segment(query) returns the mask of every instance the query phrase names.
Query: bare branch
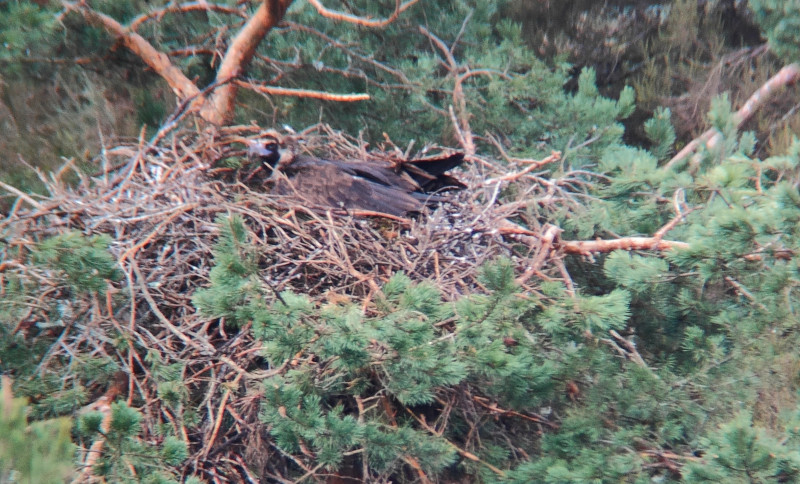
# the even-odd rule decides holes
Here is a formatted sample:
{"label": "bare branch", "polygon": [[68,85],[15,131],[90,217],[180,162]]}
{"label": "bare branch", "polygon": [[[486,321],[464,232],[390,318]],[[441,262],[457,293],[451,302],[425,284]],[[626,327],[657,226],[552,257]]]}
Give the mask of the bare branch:
{"label": "bare branch", "polygon": [[[656,232],[653,237],[625,237],[617,239],[607,240],[583,241],[561,241],[561,246],[567,254],[579,254],[586,255],[594,253],[601,253],[610,252],[616,250],[657,250],[662,251],[676,249],[685,249],[689,248],[689,244],[685,242],[675,241],[664,241],[662,239],[666,234],[680,223],[692,210],[684,212],[678,207],[676,216]],[[676,194],[676,201],[678,198],[678,194]]]}
{"label": "bare branch", "polygon": [[9,192],[12,193],[35,208],[40,208],[41,204],[33,199],[27,194],[16,188],[5,183],[0,180],[0,187]]}
{"label": "bare branch", "polygon": [[517,284],[522,284],[532,277],[534,275],[539,274],[541,268],[547,258],[551,255],[550,252],[555,241],[562,231],[559,227],[551,225],[544,233],[541,238],[541,245],[534,259],[524,273],[516,279]]}
{"label": "bare branch", "polygon": [[[437,36],[421,25],[417,29],[430,40],[436,48],[442,52],[450,75],[454,77],[454,87],[452,93],[453,103],[456,107],[455,112],[451,106],[449,112],[457,136],[468,158],[473,159],[476,152],[474,137],[469,122],[470,114],[467,108],[466,99],[463,90],[463,82],[472,76],[485,75],[489,76],[498,75],[507,79],[510,78],[507,74],[489,69],[470,70],[467,66],[460,66],[453,55],[453,47],[449,46]],[[465,20],[466,24],[471,14]]]}
{"label": "bare branch", "polygon": [[617,331],[612,329],[613,330],[609,330],[609,334],[616,340],[625,348],[627,357],[638,365],[643,368],[648,368],[644,360],[639,353],[634,342],[627,339],[621,336]]}
{"label": "bare branch", "polygon": [[396,0],[396,5],[395,10],[389,18],[385,19],[375,20],[356,16],[351,14],[335,11],[328,9],[318,0],[308,0],[311,5],[314,6],[318,13],[324,17],[367,27],[376,28],[381,28],[386,26],[398,18],[400,14],[418,2],[420,0],[410,0],[401,4],[400,0]]}
{"label": "bare branch", "polygon": [[456,71],[458,67],[457,63],[449,47],[440,39],[436,35],[432,33],[424,27],[420,25],[418,28],[420,32],[431,40],[435,46],[441,50],[445,57],[451,71],[452,72]]}
{"label": "bare branch", "polygon": [[370,100],[369,94],[336,94],[318,91],[267,86],[244,81],[234,81],[238,86],[260,92],[265,94],[307,98],[312,98],[330,101],[345,102],[352,102]]}
{"label": "bare branch", "polygon": [[689,243],[678,241],[661,240],[655,237],[624,237],[619,239],[586,241],[561,241],[560,245],[566,254],[577,254],[586,255],[594,253],[605,253],[617,250],[656,250],[663,251],[677,249],[689,249]]}
{"label": "bare branch", "polygon": [[[536,170],[546,165],[561,160],[561,151],[552,151],[550,155],[541,160],[526,160],[514,159],[514,161],[528,163],[527,167],[520,171],[515,173],[510,173],[503,176],[487,180],[486,184],[490,183],[506,181],[515,181],[517,180],[526,174]],[[499,147],[499,143],[495,145]]]}
{"label": "bare branch", "polygon": [[[800,64],[792,63],[782,69],[757,90],[734,115],[737,127],[741,127],[755,112],[767,102],[778,89],[795,82],[800,78]],[[688,144],[666,164],[665,168],[672,167],[695,151],[703,144],[711,148],[719,142],[721,136],[716,128],[711,128]]]}
{"label": "bare branch", "polygon": [[768,310],[766,306],[757,300],[749,290],[736,280],[729,276],[725,276],[724,280],[734,287],[737,292],[746,298],[762,311],[767,312]]}

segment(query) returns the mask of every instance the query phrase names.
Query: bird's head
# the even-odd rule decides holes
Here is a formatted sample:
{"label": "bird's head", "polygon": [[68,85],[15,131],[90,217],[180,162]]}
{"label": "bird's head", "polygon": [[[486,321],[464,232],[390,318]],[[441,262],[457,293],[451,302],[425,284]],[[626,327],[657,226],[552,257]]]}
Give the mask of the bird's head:
{"label": "bird's head", "polygon": [[269,131],[257,139],[248,141],[248,158],[253,162],[260,162],[270,175],[280,171],[294,160],[295,155],[294,140],[280,136],[276,131]]}

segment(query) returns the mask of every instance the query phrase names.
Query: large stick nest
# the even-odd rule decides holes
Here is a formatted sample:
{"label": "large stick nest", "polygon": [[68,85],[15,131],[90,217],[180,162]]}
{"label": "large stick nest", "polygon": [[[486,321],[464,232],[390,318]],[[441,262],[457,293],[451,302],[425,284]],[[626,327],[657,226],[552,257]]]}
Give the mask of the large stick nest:
{"label": "large stick nest", "polygon": [[[480,289],[479,272],[482,264],[499,256],[512,257],[522,273],[531,260],[542,260],[540,238],[528,235],[523,241],[502,235],[512,217],[520,218],[535,232],[544,211],[559,204],[561,188],[531,173],[515,180],[511,186],[486,181],[521,168],[475,157],[456,175],[470,187],[452,195],[452,203],[445,203],[414,219],[400,220],[338,212],[313,211],[268,193],[261,184],[248,184],[243,170],[224,168],[225,164],[244,161],[246,139],[258,136],[260,130],[252,125],[195,132],[176,132],[155,145],[132,141],[104,151],[98,161],[98,173],[80,176],[80,182],[70,188],[60,180],[66,170],[45,178],[51,195],[39,200],[19,198],[6,219],[0,222],[0,236],[9,242],[0,251],[2,271],[39,284],[40,292],[30,296],[37,301],[16,323],[15,336],[29,339],[53,336],[53,330],[39,331],[28,323],[52,320],[45,309],[55,303],[70,305],[72,318],[57,329],[57,338],[41,367],[41,372],[64,373],[69,356],[85,352],[110,358],[122,369],[115,385],[109,381],[84,382],[94,400],[105,392],[119,392],[145,414],[145,438],[158,441],[157,425],[168,423],[191,444],[192,453],[184,472],[221,476],[247,473],[237,456],[246,455],[261,462],[263,475],[282,475],[269,458],[276,454],[258,417],[258,393],[222,391],[221,383],[258,381],[266,366],[249,331],[232,329],[197,314],[190,300],[196,290],[208,286],[208,273],[213,264],[212,249],[220,233],[215,221],[219,215],[242,215],[260,258],[264,298],[273,299],[284,289],[306,294],[318,301],[346,298],[371,311],[373,298],[390,275],[400,270],[415,280],[434,281],[446,298]],[[12,250],[73,230],[90,234],[109,234],[114,241],[111,249],[126,277],[119,283],[110,283],[106,302],[56,289],[52,272],[13,254]],[[189,428],[163,407],[144,357],[150,350],[158,353],[164,363],[184,362],[186,387],[202,416],[200,425]],[[421,153],[404,153],[388,140],[375,148],[324,127],[305,135],[304,148],[316,155],[346,159],[400,158]],[[120,352],[113,339],[122,334],[129,350]],[[220,426],[225,407],[234,420]],[[545,265],[541,277],[561,275]],[[442,150],[428,147],[428,156]]]}

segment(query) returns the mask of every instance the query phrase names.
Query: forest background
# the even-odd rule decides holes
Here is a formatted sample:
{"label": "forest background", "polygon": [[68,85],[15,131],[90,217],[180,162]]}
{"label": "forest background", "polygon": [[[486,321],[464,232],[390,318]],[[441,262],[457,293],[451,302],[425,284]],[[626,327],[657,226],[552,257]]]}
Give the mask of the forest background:
{"label": "forest background", "polygon": [[[798,261],[800,208],[798,59],[800,3],[767,0],[562,2],[440,0],[372,1],[269,0],[216,2],[98,1],[92,2],[0,1],[0,208],[0,368],[3,374],[0,444],[0,481],[19,482],[793,482],[800,480]],[[304,133],[306,149],[316,154],[400,158],[452,148],[466,153],[468,193],[420,219],[383,219],[289,207],[247,183],[243,141],[258,135],[257,126]]]}

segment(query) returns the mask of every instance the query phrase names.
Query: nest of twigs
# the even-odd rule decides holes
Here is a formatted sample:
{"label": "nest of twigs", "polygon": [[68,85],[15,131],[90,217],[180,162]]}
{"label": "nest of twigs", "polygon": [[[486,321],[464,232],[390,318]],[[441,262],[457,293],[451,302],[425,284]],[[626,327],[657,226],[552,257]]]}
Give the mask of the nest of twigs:
{"label": "nest of twigs", "polygon": [[[44,281],[37,302],[17,324],[17,337],[38,338],[44,335],[23,322],[48,320],[45,309],[58,297],[71,306],[72,319],[65,322],[40,371],[64,372],[58,361],[83,351],[106,356],[123,368],[116,382],[88,382],[94,402],[118,396],[144,412],[144,438],[158,441],[158,425],[170,425],[191,444],[185,471],[226,482],[239,480],[247,472],[241,456],[259,456],[265,475],[281,475],[279,470],[270,468],[270,457],[275,451],[258,417],[258,393],[246,393],[247,382],[257,380],[264,367],[255,341],[245,328],[236,330],[197,314],[190,299],[196,290],[208,286],[208,273],[213,264],[212,249],[220,232],[214,220],[220,215],[240,215],[245,220],[259,255],[265,298],[276,298],[281,291],[291,290],[321,301],[347,297],[370,312],[373,298],[391,274],[401,271],[414,280],[432,281],[448,299],[480,287],[478,275],[482,264],[501,255],[515,259],[522,274],[531,260],[542,260],[537,238],[529,234],[521,241],[503,234],[515,231],[509,220],[520,217],[535,233],[542,199],[553,199],[553,184],[537,184],[535,177],[519,178],[510,190],[506,184],[491,181],[521,168],[474,157],[456,175],[470,188],[450,194],[451,200],[418,217],[406,220],[309,209],[269,193],[257,177],[247,180],[248,166],[241,170],[224,167],[245,158],[245,139],[256,137],[261,130],[253,125],[203,131],[177,131],[155,143],[130,142],[105,150],[97,161],[98,171],[90,175],[78,173],[81,182],[71,188],[60,180],[72,165],[43,178],[51,193],[41,200],[21,194],[5,220],[0,221],[0,234],[8,243],[0,253],[3,271],[14,271],[16,276]],[[38,266],[10,258],[9,246],[33,244],[71,229],[90,234],[109,234],[114,241],[111,250],[125,276],[119,283],[110,283],[106,302],[88,296],[83,300],[48,286],[49,275]],[[152,349],[166,362],[184,362],[184,382],[201,415],[200,424],[191,428],[163,409],[143,358]],[[304,148],[317,155],[347,159],[400,158],[413,155],[387,141],[374,147],[323,127],[304,134]],[[120,352],[108,334],[124,335],[130,351]],[[235,381],[240,390],[220,386]],[[428,155],[441,151],[436,147],[427,147]]]}

